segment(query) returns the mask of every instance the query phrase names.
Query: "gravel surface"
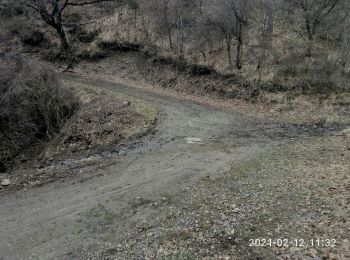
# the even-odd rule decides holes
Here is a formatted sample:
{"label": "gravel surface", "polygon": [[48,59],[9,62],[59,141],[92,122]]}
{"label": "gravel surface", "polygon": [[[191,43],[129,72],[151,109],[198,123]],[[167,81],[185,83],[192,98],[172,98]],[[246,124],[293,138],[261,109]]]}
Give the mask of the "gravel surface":
{"label": "gravel surface", "polygon": [[[167,97],[163,94],[106,81],[69,78],[80,83],[115,91],[147,100],[158,106],[160,112],[157,126],[154,133],[107,154],[94,155],[88,164],[79,164],[73,160],[66,163],[79,173],[69,181],[57,182],[38,188],[6,194],[0,198],[0,259],[192,259],[202,258],[211,259],[272,259],[283,252],[252,250],[247,246],[246,238],[268,233],[250,233],[245,230],[251,227],[248,216],[259,217],[257,200],[260,188],[259,183],[268,190],[275,186],[273,180],[284,180],[283,170],[276,176],[267,166],[265,175],[258,170],[248,178],[233,174],[231,170],[252,160],[282,145],[314,136],[328,134],[329,129],[310,129],[288,125],[267,124],[241,115],[173,96]],[[269,208],[284,210],[275,200],[271,200]],[[275,194],[284,194],[285,183],[281,182]],[[265,207],[265,201],[260,206]]]}

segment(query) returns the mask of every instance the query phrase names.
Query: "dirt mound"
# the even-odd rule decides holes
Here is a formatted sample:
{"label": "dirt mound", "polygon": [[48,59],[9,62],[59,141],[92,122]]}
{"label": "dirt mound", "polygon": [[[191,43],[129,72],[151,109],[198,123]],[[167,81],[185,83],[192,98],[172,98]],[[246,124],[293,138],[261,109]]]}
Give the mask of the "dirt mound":
{"label": "dirt mound", "polygon": [[153,128],[158,112],[158,110],[151,104],[142,100],[116,92],[100,89],[72,79],[63,79],[62,82],[65,88],[72,92],[78,99],[79,105],[79,109],[70,119],[65,125],[55,139],[48,143],[45,152],[46,159],[64,160],[68,157],[79,157],[106,151],[114,151],[120,146],[135,138],[139,137],[145,134]]}
{"label": "dirt mound", "polygon": [[132,136],[136,129],[143,125],[143,117],[132,109],[129,102],[113,99],[104,95],[103,97],[95,97],[82,106],[80,110],[76,113],[64,127],[59,135],[57,144],[55,146],[56,153],[73,153],[95,149],[97,149],[117,144],[127,139]]}
{"label": "dirt mound", "polygon": [[75,102],[73,97],[70,92],[63,88],[53,72],[39,63],[18,55],[6,54],[0,54],[0,167],[4,171],[7,164],[8,166],[13,158],[34,145],[46,139],[61,129],[67,118],[71,116],[75,107]]}

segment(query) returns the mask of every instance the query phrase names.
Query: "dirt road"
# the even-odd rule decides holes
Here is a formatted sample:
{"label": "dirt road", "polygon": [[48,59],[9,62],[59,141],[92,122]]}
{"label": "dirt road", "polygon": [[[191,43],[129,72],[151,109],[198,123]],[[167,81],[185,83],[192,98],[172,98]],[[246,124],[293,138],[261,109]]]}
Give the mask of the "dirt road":
{"label": "dirt road", "polygon": [[[115,241],[122,237],[129,228],[129,224],[142,220],[152,212],[152,203],[161,202],[164,195],[179,192],[184,184],[193,183],[199,177],[226,171],[239,161],[244,160],[262,150],[301,134],[300,129],[291,127],[287,128],[275,125],[267,125],[249,119],[239,113],[230,113],[188,101],[154,95],[143,91],[118,84],[99,81],[89,81],[88,84],[110,89],[151,101],[158,106],[160,113],[158,123],[154,133],[141,139],[137,143],[129,144],[122,149],[98,156],[97,162],[75,169],[80,172],[71,181],[54,183],[38,188],[8,194],[0,198],[0,259],[76,259],[78,250],[89,251],[89,245],[97,242],[94,237],[83,237],[77,227],[83,215],[99,206],[114,212],[126,212],[127,217],[118,219],[118,233],[115,233]],[[144,205],[133,211],[135,204]],[[85,80],[73,79],[82,82]]]}

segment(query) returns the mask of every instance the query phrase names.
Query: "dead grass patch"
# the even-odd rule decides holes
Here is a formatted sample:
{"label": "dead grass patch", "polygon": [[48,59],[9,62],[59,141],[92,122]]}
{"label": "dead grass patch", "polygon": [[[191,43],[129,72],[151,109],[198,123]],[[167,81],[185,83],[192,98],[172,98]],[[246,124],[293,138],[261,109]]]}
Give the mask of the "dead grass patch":
{"label": "dead grass patch", "polygon": [[155,122],[157,114],[157,109],[150,104],[140,100],[121,94],[110,91],[98,89],[95,87],[76,82],[72,80],[64,80],[63,84],[78,97],[81,108],[68,122],[54,141],[50,143],[45,152],[46,157],[50,157],[61,154],[69,154],[111,148],[129,140],[134,137],[142,135],[148,131]]}
{"label": "dead grass patch", "polygon": [[[289,239],[302,238],[307,242],[305,247],[299,248],[294,247],[284,248],[253,248],[249,250],[255,255],[275,255],[292,259],[299,257],[303,258],[312,254],[325,259],[347,259],[350,255],[347,231],[350,227],[350,223],[348,220],[350,200],[349,194],[350,180],[349,176],[350,164],[350,139],[345,135],[325,137],[316,137],[305,140],[301,140],[279,147],[261,155],[250,161],[237,166],[232,170],[231,179],[238,185],[243,184],[241,188],[245,190],[250,196],[242,200],[248,206],[239,231],[242,235],[241,240],[243,242],[251,238],[273,238],[281,237]],[[337,239],[337,247],[333,248],[325,247],[313,247],[308,243],[309,239],[317,239]],[[243,251],[248,251],[242,247]]]}

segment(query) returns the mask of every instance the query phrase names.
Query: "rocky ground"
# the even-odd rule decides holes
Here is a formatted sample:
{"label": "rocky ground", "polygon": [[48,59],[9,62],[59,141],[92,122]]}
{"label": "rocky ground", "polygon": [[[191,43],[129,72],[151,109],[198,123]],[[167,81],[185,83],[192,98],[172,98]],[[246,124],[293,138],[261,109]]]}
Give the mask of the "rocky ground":
{"label": "rocky ground", "polygon": [[[194,185],[188,186],[178,195],[163,198],[159,205],[152,205],[158,209],[154,214],[141,222],[135,223],[137,227],[119,244],[94,255],[97,259],[102,257],[111,258],[200,259],[344,259],[350,258],[349,237],[350,224],[348,219],[350,198],[349,193],[349,139],[343,136],[333,136],[331,137],[316,137],[295,140],[260,153],[250,160],[238,163],[232,170],[209,174],[203,177]],[[87,225],[86,218],[94,220],[96,216],[84,215],[82,225]],[[273,244],[279,239],[284,240],[283,247]],[[312,245],[318,238],[325,242],[319,245]],[[108,223],[113,228],[115,224]]]}
{"label": "rocky ground", "polygon": [[[241,103],[234,104],[224,101],[160,91],[155,87],[145,89],[116,83],[116,79],[108,81],[95,79],[67,78],[67,81],[93,88],[100,88],[130,96],[144,99],[156,105],[159,110],[158,123],[153,133],[138,140],[131,140],[123,146],[108,151],[66,161],[53,161],[50,166],[53,172],[59,173],[57,165],[67,165],[75,175],[70,178],[25,191],[5,193],[0,199],[0,259],[218,259],[349,259],[349,168],[349,132],[341,127],[310,126],[288,123],[273,123],[232,111],[229,107],[246,106]],[[271,245],[258,246],[256,239],[271,239]],[[289,239],[281,247],[273,244],[278,239]],[[322,243],[311,245],[310,240],[322,239]]]}

